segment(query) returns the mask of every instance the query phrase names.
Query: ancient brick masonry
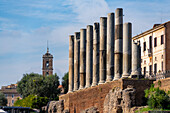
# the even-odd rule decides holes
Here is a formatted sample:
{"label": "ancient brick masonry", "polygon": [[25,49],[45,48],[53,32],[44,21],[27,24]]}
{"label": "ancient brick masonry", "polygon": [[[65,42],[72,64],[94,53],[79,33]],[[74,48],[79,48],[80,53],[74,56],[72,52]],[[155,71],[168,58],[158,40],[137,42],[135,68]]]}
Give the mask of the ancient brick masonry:
{"label": "ancient brick masonry", "polygon": [[[59,100],[64,100],[64,110],[69,110],[70,112],[71,113],[75,113],[73,112],[79,113],[82,111],[83,111],[92,107],[94,107],[98,109],[100,113],[103,113],[104,107],[104,102],[106,98],[106,97],[109,93],[111,91],[117,87],[119,87],[120,90],[124,90],[125,89],[130,85],[135,89],[135,106],[140,106],[144,104],[144,98],[143,100],[144,94],[144,89],[148,89],[153,82],[154,81],[148,80],[140,80],[124,79],[120,79],[120,80],[109,82],[104,84],[98,85],[94,87],[89,88],[80,90],[73,93],[70,93],[63,95],[59,97]],[[146,85],[141,85],[141,84],[145,84]],[[130,105],[134,106],[133,104]],[[120,97],[122,97],[121,94]],[[126,89],[125,91],[127,91]],[[125,94],[126,96],[126,93]],[[118,95],[119,97],[119,94]],[[134,98],[133,99],[134,101]]]}

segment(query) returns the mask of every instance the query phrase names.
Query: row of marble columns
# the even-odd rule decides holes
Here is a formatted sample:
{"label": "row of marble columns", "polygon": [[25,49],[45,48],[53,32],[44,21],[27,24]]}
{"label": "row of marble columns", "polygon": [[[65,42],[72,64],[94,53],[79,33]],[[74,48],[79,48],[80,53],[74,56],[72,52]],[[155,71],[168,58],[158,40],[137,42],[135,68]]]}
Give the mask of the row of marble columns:
{"label": "row of marble columns", "polygon": [[69,38],[69,92],[75,91],[81,89],[86,88],[114,80],[117,80],[121,78],[126,78],[130,76],[137,76],[141,74],[140,65],[140,61],[141,57],[140,52],[140,44],[131,41],[132,35],[132,23],[127,23],[123,24],[123,8],[117,8],[114,16],[114,13],[109,13],[107,17],[100,17],[100,23],[94,23],[94,25],[88,25],[86,29],[81,29],[80,32],[75,32],[75,35],[70,35]]}

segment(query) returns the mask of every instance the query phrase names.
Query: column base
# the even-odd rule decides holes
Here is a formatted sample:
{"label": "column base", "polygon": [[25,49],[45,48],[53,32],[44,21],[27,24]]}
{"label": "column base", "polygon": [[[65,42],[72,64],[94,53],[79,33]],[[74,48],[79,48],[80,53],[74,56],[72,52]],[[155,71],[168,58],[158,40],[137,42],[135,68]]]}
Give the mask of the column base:
{"label": "column base", "polygon": [[104,84],[105,82],[103,79],[101,82],[100,80],[98,84]]}
{"label": "column base", "polygon": [[77,91],[79,89],[75,89],[72,91]]}
{"label": "column base", "polygon": [[84,87],[82,86],[80,86],[79,90],[84,89]]}
{"label": "column base", "polygon": [[92,87],[97,86],[97,83],[92,83]]}
{"label": "column base", "polygon": [[69,91],[66,93],[72,93],[74,91]]}
{"label": "column base", "polygon": [[120,74],[115,74],[114,79],[112,80],[116,80],[120,79]]}
{"label": "column base", "polygon": [[106,79],[105,83],[113,81],[112,80],[112,78],[110,77]]}
{"label": "column base", "polygon": [[121,78],[127,78],[131,75],[129,73],[123,73]]}
{"label": "column base", "polygon": [[90,86],[91,85],[86,85],[85,88],[89,88]]}

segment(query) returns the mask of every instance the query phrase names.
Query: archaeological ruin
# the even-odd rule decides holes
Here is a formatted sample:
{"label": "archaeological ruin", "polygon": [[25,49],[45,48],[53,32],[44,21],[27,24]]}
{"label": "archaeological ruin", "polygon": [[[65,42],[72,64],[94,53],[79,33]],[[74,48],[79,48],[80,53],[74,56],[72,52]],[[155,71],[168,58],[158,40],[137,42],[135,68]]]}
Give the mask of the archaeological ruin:
{"label": "archaeological ruin", "polygon": [[94,86],[122,78],[137,77],[141,75],[140,63],[141,59],[140,52],[140,42],[132,42],[132,24],[129,22],[123,24],[123,8],[117,8],[114,15],[114,13],[109,13],[107,17],[100,17],[100,23],[94,23],[94,25],[87,25],[87,29],[81,29],[80,32],[75,32],[75,35],[70,35],[69,40],[69,91],[68,93]]}
{"label": "archaeological ruin", "polygon": [[150,87],[153,82],[154,81],[150,80],[138,79],[142,77],[141,70],[141,51],[140,42],[132,40],[132,23],[128,22],[123,24],[123,8],[117,8],[114,13],[109,13],[107,17],[100,17],[100,23],[96,22],[92,25],[87,25],[87,29],[80,29],[80,32],[76,32],[72,35],[69,36],[69,84],[68,93],[59,97],[59,101],[55,106],[48,104],[52,107],[51,109],[51,113],[55,113],[55,111],[60,110],[56,113],[100,113],[123,113],[121,112],[129,113],[133,113],[134,106],[141,106],[145,104],[144,98],[144,90]]}

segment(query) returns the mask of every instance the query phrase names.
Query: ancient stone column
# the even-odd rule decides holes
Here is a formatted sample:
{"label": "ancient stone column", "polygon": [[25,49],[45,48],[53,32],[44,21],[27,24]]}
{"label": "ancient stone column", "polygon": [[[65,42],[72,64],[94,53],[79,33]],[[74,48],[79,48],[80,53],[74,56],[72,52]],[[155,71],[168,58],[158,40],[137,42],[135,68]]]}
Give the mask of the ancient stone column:
{"label": "ancient stone column", "polygon": [[86,69],[86,29],[81,29],[80,32],[80,85],[79,89],[83,89],[85,87],[85,83]]}
{"label": "ancient stone column", "polygon": [[93,30],[93,79],[92,86],[96,86],[98,84],[99,76],[99,37],[100,39],[99,34],[99,23],[94,23]]}
{"label": "ancient stone column", "polygon": [[92,75],[93,63],[92,65],[93,61],[93,26],[92,25],[88,25],[87,28],[87,32],[86,37],[87,35],[86,39],[87,37],[86,44],[86,86],[85,87],[87,88],[91,86],[92,79]]}
{"label": "ancient stone column", "polygon": [[80,55],[80,32],[75,32],[74,43],[74,91],[78,90],[79,86],[78,88],[79,84],[79,67],[80,61],[79,63],[80,59],[79,61]]}
{"label": "ancient stone column", "polygon": [[74,73],[74,35],[70,35],[69,38],[69,86],[68,93],[73,91],[73,87]]}
{"label": "ancient stone column", "polygon": [[130,76],[131,70],[131,44],[132,42],[131,43],[132,38],[131,40],[132,36],[132,24],[130,23],[125,23],[123,27],[123,71],[122,78],[126,78]]}
{"label": "ancient stone column", "polygon": [[121,76],[122,72],[122,62],[123,58],[122,58],[123,42],[123,9],[121,8],[117,8],[115,12],[115,58],[114,62],[115,60],[114,65],[115,63],[114,68],[114,80],[118,80]]}
{"label": "ancient stone column", "polygon": [[134,42],[132,42],[132,70],[131,75],[132,79],[134,77],[139,77],[141,74],[141,69],[140,64],[141,66],[140,62],[141,64],[141,58],[140,54],[141,56],[140,49],[140,45]]}
{"label": "ancient stone column", "polygon": [[99,65],[99,84],[103,84],[105,82],[106,74],[106,46],[107,32],[107,18],[105,17],[101,17],[100,20],[100,45],[99,50],[100,50]]}
{"label": "ancient stone column", "polygon": [[115,33],[114,26],[115,26],[114,21],[114,13],[109,13],[107,19],[107,73],[106,82],[108,82],[112,81],[114,74],[114,37],[115,39],[114,34]]}

